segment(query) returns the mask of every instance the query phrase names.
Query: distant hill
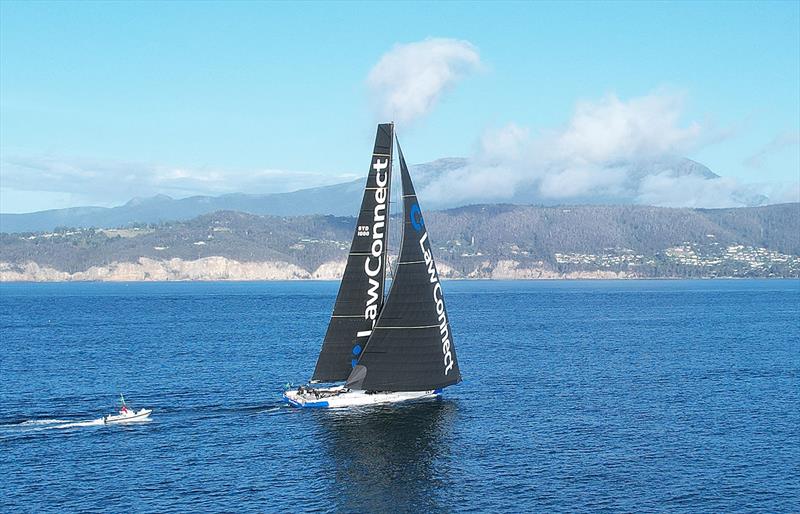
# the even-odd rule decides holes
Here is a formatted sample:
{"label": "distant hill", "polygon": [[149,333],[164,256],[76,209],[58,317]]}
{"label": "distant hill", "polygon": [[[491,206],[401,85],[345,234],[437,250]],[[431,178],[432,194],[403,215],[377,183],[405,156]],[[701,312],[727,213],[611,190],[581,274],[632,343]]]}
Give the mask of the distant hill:
{"label": "distant hill", "polygon": [[[258,195],[238,193],[219,196],[198,196],[176,199],[163,195],[146,198],[135,198],[121,206],[111,208],[95,207],[82,207],[41,211],[23,214],[0,214],[0,232],[16,233],[53,230],[58,227],[95,228],[125,227],[138,223],[157,223],[188,220],[200,215],[225,210],[263,215],[292,216],[319,214],[324,215],[349,216],[356,212],[363,193],[363,179],[350,182],[283,193]],[[640,182],[647,176],[665,172],[675,176],[692,176],[713,181],[720,177],[702,165],[688,159],[674,159],[669,161],[656,161],[629,168],[627,185],[623,190],[636,191]],[[411,171],[427,211],[463,206],[458,202],[444,202],[426,198],[425,187],[443,174],[463,168],[470,163],[466,158],[445,158],[412,167]],[[636,200],[628,192],[616,196],[570,198],[570,204],[633,204]],[[541,198],[536,188],[520,188],[507,202],[524,205],[536,204],[551,205],[556,201]],[[761,197],[740,199],[743,205],[761,205],[769,199]]]}
{"label": "distant hill", "polygon": [[[476,205],[428,213],[426,218],[442,276],[492,278],[545,278],[704,277],[727,276],[744,277],[800,277],[800,203],[750,208],[720,209],[675,209],[640,206],[572,206],[550,207],[503,205]],[[75,230],[52,233],[0,234],[0,277],[7,279],[68,279],[123,280],[160,279],[336,278],[346,257],[355,224],[355,218],[317,215],[291,217],[263,216],[227,211],[204,215],[188,221],[117,230]],[[398,230],[394,229],[391,246],[396,251]],[[255,263],[244,270],[239,263]]]}
{"label": "distant hill", "polygon": [[[137,223],[156,223],[188,220],[200,215],[224,210],[263,215],[292,216],[315,214],[349,216],[358,210],[363,193],[364,179],[349,182],[285,193],[265,194],[249,194],[239,193],[216,196],[195,196],[179,199],[174,199],[163,194],[147,198],[135,198],[121,206],[111,208],[95,207],[83,207],[48,210],[23,214],[0,214],[0,232],[16,233],[53,230],[59,227],[86,228],[109,228],[130,226]],[[464,166],[467,159],[443,159],[411,167],[421,185],[440,173]]]}

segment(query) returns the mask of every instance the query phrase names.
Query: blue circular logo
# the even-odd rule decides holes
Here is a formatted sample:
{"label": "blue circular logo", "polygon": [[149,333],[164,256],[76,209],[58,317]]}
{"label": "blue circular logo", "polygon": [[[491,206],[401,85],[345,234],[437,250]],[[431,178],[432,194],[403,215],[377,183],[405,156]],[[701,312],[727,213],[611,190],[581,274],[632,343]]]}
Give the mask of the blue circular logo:
{"label": "blue circular logo", "polygon": [[352,351],[353,355],[358,355],[361,353],[362,349],[360,345],[356,344],[353,348]]}
{"label": "blue circular logo", "polygon": [[411,206],[409,215],[411,223],[413,227],[417,232],[421,231],[424,225],[424,221],[418,204],[415,203]]}

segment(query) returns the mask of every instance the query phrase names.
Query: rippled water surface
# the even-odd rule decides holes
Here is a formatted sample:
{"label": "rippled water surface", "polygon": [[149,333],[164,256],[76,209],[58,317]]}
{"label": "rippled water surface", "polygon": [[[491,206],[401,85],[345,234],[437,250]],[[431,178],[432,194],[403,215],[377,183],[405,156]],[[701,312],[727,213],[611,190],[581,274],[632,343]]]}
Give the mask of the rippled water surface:
{"label": "rippled water surface", "polygon": [[[280,389],[287,382],[302,383],[311,373],[338,285],[327,283],[0,284],[0,495],[3,511],[87,510],[176,512],[197,511],[558,511],[624,510],[797,512],[800,508],[800,281],[631,282],[446,282],[445,291],[464,382],[446,390],[443,400],[398,407],[339,412],[289,409],[280,403]],[[120,391],[133,407],[154,408],[152,422],[127,426],[104,426],[100,418],[113,410]]]}

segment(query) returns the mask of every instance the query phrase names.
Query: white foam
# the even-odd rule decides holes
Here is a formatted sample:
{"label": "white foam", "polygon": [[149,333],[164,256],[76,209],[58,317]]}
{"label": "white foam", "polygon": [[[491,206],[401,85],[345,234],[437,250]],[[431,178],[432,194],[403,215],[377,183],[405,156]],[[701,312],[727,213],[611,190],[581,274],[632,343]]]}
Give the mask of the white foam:
{"label": "white foam", "polygon": [[104,418],[99,418],[94,420],[89,420],[69,423],[47,427],[47,428],[58,429],[75,428],[80,427],[91,426],[104,425]]}
{"label": "white foam", "polygon": [[25,421],[19,424],[20,426],[33,425],[43,425],[61,423],[69,423],[71,420],[51,419],[42,419],[40,420],[31,420]]}
{"label": "white foam", "polygon": [[61,419],[41,419],[27,420],[19,423],[2,425],[0,427],[7,429],[20,429],[34,431],[38,431],[52,429],[59,429],[80,427],[102,425],[104,424],[103,417],[98,419],[77,421]]}

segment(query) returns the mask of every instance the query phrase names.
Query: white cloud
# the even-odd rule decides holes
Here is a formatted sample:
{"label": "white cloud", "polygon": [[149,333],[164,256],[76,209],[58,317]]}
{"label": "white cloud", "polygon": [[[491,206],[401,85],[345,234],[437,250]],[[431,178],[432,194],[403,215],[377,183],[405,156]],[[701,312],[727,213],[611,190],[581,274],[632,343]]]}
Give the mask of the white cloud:
{"label": "white cloud", "polygon": [[487,130],[482,136],[479,149],[464,168],[455,169],[437,177],[423,187],[423,195],[437,203],[452,204],[468,200],[497,201],[508,200],[517,188],[529,180],[532,176],[519,173],[519,169],[529,169],[531,174],[536,173],[537,169],[525,167],[531,143],[529,130],[514,124],[510,124],[498,130]]}
{"label": "white cloud", "polygon": [[640,184],[637,199],[638,203],[668,207],[695,207],[718,208],[742,206],[744,199],[737,199],[737,193],[741,190],[741,186],[736,180],[722,177],[712,180],[691,176],[676,177],[665,173],[644,177]]}
{"label": "white cloud", "polygon": [[762,186],[765,194],[769,197],[771,203],[779,203],[800,202],[800,181],[795,182],[784,182],[765,184]]}
{"label": "white cloud", "polygon": [[79,158],[18,156],[4,159],[0,164],[0,181],[5,193],[5,204],[11,198],[13,191],[44,192],[72,195],[94,205],[114,205],[128,200],[134,196],[150,196],[160,193],[174,196],[211,195],[240,192],[255,193],[285,192],[304,188],[338,183],[356,178],[350,174],[332,174],[268,169],[246,170],[225,170],[210,168],[176,167],[144,163]]}
{"label": "white cloud", "polygon": [[565,199],[600,194],[604,196],[622,193],[623,185],[627,177],[626,169],[619,167],[600,168],[587,166],[569,167],[554,173],[547,174],[542,178],[539,188],[540,193],[546,198],[559,199]]}
{"label": "white cloud", "polygon": [[511,123],[498,130],[492,130],[486,131],[481,139],[481,151],[479,155],[484,161],[491,162],[506,162],[510,160],[518,160],[524,157],[522,153],[531,143],[530,129]]}
{"label": "white cloud", "polygon": [[691,207],[714,208],[739,207],[749,205],[760,205],[766,203],[800,202],[800,183],[743,183],[733,178],[722,177],[710,180],[694,176],[671,176],[667,174],[659,174],[646,177],[641,182],[636,203],[669,207]]}
{"label": "white cloud", "polygon": [[796,132],[784,132],[779,134],[771,141],[754,154],[744,160],[744,164],[750,168],[759,169],[764,167],[766,159],[786,148],[797,146],[800,142],[800,133]]}
{"label": "white cloud", "polygon": [[697,142],[701,132],[701,126],[696,122],[681,127],[680,120],[683,104],[683,96],[666,90],[623,102],[614,95],[609,95],[597,102],[582,101],[578,103],[572,118],[565,129],[554,136],[554,144],[559,158],[581,162],[602,163],[648,159],[684,153]]}
{"label": "white cloud", "polygon": [[367,84],[372,94],[377,113],[382,120],[393,119],[399,123],[407,123],[426,115],[437,102],[445,91],[461,79],[480,67],[480,57],[476,48],[468,41],[442,38],[429,38],[422,41],[395,45],[391,50],[384,54],[370,72],[367,79]]}
{"label": "white cloud", "polygon": [[663,89],[641,97],[625,100],[611,94],[596,101],[583,101],[578,103],[570,120],[562,128],[543,131],[533,136],[530,130],[515,124],[487,132],[481,139],[479,148],[466,167],[443,174],[423,188],[422,194],[440,206],[467,201],[479,202],[503,200],[555,202],[622,201],[665,206],[730,207],[796,198],[794,185],[745,184],[733,179],[704,177],[702,166],[681,158],[694,150],[720,140],[726,133],[695,121],[683,122],[683,94]]}

